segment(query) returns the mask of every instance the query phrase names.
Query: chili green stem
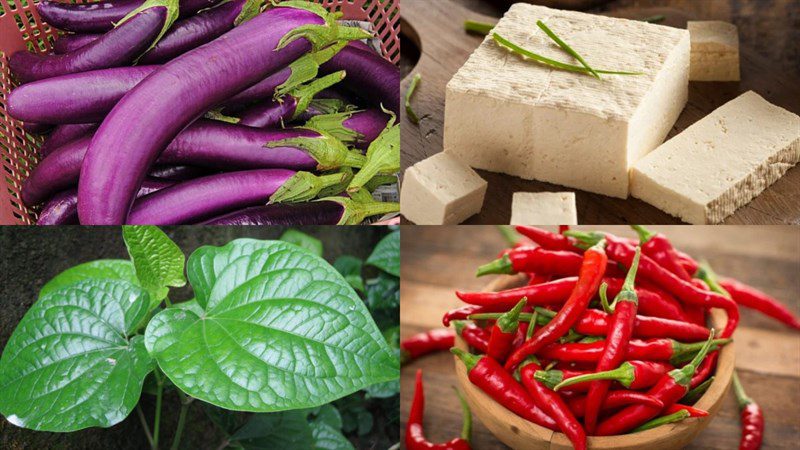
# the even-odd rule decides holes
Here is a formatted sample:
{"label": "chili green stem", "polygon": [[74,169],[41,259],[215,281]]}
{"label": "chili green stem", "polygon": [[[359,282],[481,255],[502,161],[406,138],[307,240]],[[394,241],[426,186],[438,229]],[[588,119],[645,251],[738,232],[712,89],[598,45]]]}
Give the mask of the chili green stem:
{"label": "chili green stem", "polygon": [[688,386],[698,366],[707,355],[711,348],[714,341],[714,337],[716,333],[715,329],[712,328],[709,332],[709,337],[700,350],[689,363],[681,368],[670,371],[669,374],[675,381],[678,385]]}
{"label": "chili green stem", "polygon": [[471,441],[472,429],[472,416],[470,408],[468,404],[465,399],[461,393],[457,388],[453,387],[454,390],[460,402],[462,410],[462,429],[461,438],[469,443]]}
{"label": "chili green stem", "polygon": [[497,227],[500,232],[503,236],[509,245],[515,245],[520,242],[521,235],[515,231],[511,226],[505,225],[498,225]]}
{"label": "chili green stem", "polygon": [[698,401],[705,393],[713,382],[716,377],[712,376],[702,383],[697,386],[682,397],[679,403],[692,405]]}
{"label": "chili green stem", "polygon": [[532,314],[526,335],[526,340],[530,340],[533,335],[536,328],[537,323],[538,319],[538,311],[534,310],[533,314]]}
{"label": "chili green stem", "polygon": [[[504,47],[521,56],[558,69],[580,73],[589,74],[589,72],[585,67],[577,66],[565,63],[548,58],[525,49],[515,44],[496,33],[492,33],[492,37],[500,46]],[[596,70],[596,72],[601,74],[624,75],[643,75],[642,72],[607,71],[605,70]]]}
{"label": "chili green stem", "polygon": [[629,225],[637,234],[640,240],[640,243],[643,244],[649,241],[655,234],[643,226],[639,225]]}
{"label": "chili green stem", "polygon": [[739,407],[741,409],[754,402],[746,393],[738,377],[738,374],[734,370],[733,377],[733,382],[734,392],[736,396]]}
{"label": "chili green stem", "polygon": [[151,447],[153,446],[153,438],[148,424],[141,408],[141,404],[137,404],[136,408],[136,412],[138,417],[140,421],[148,442]]}
{"label": "chili green stem", "polygon": [[628,389],[634,380],[634,366],[628,362],[625,362],[615,369],[605,371],[590,373],[573,377],[558,383],[553,390],[556,391],[568,386],[583,382],[598,380],[615,380]]}
{"label": "chili green stem", "polygon": [[[694,358],[696,358],[700,351],[705,346],[706,342],[687,343],[675,342],[673,348],[673,355],[669,362],[676,366],[684,363]],[[711,347],[710,351],[713,351],[726,344],[732,342],[732,339],[727,338],[725,339],[715,339],[711,341]]]}
{"label": "chili green stem", "polygon": [[503,255],[502,257],[481,266],[477,270],[476,277],[492,274],[513,274],[514,272],[511,260],[508,255]]}
{"label": "chili green stem", "polygon": [[421,74],[417,73],[413,77],[407,90],[405,96],[405,107],[407,116],[410,121],[415,125],[419,124],[419,118],[413,110],[411,104],[411,100],[412,96],[421,80]]}
{"label": "chili green stem", "polygon": [[729,292],[719,284],[717,275],[710,266],[708,262],[704,260],[699,265],[695,277],[700,279],[706,283],[712,291],[720,294],[729,299],[732,298]]}
{"label": "chili green stem", "polygon": [[579,54],[561,39],[548,27],[540,20],[537,21],[537,26],[542,30],[557,44],[566,52],[572,56],[582,64],[586,70],[588,70],[592,75],[598,79],[600,79],[599,74],[591,67],[588,64]]}
{"label": "chili green stem", "polygon": [[647,430],[666,424],[678,422],[690,417],[690,413],[686,410],[681,410],[672,414],[660,417],[647,422],[636,428],[631,432],[638,432]]}
{"label": "chili green stem", "polygon": [[154,374],[157,384],[156,405],[153,432],[153,442],[152,447],[154,450],[158,450],[159,446],[159,440],[160,424],[162,404],[164,382],[160,372],[157,368]]}
{"label": "chili green stem", "polygon": [[469,20],[464,21],[464,28],[466,32],[477,34],[485,36],[489,34],[495,26],[495,25],[487,23]]}
{"label": "chili green stem", "polygon": [[527,298],[523,297],[513,308],[499,317],[496,324],[503,333],[512,333],[516,331],[519,325],[520,312],[527,302]]}
{"label": "chili green stem", "polygon": [[183,430],[185,429],[186,418],[188,411],[190,405],[194,399],[178,391],[179,396],[181,399],[181,409],[179,415],[178,423],[176,428],[175,435],[171,446],[171,450],[176,450],[179,448]]}
{"label": "chili green stem", "polygon": [[479,361],[482,356],[472,354],[455,347],[450,349],[451,353],[452,353],[459,357],[465,365],[468,373]]}
{"label": "chili green stem", "polygon": [[545,367],[545,370],[537,370],[534,374],[534,379],[535,379],[551,389],[565,381],[564,378],[563,372],[559,370],[551,370]]}
{"label": "chili green stem", "polygon": [[604,311],[609,314],[613,313],[613,307],[609,302],[607,297],[607,293],[608,285],[606,282],[602,282],[599,288],[598,292],[600,299],[600,301]]}

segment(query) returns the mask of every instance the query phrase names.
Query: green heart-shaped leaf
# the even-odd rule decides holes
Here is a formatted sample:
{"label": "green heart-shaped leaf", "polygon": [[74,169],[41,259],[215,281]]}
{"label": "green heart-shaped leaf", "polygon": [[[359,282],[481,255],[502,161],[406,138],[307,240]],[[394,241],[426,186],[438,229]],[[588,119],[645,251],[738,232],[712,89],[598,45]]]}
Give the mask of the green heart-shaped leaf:
{"label": "green heart-shaped leaf", "polygon": [[279,239],[282,241],[294,244],[309,251],[318,256],[322,256],[323,252],[323,245],[320,240],[297,230],[289,229],[283,233]]}
{"label": "green heart-shaped leaf", "polygon": [[138,402],[145,377],[153,368],[153,363],[145,348],[142,336],[131,336],[136,327],[148,315],[149,297],[145,290],[127,281],[86,279],[54,291],[39,299],[26,314],[10,338],[0,360],[0,412],[14,425],[35,430],[65,432],[92,427],[109,427],[125,419]]}
{"label": "green heart-shaped leaf", "polygon": [[196,301],[159,312],[149,323],[146,332],[146,346],[173,383],[189,395],[224,408],[247,411],[268,412],[319,406],[375,383],[396,379],[399,375],[399,364],[359,297],[337,271],[324,260],[296,246],[283,242],[240,239],[221,247],[201,247],[188,260],[188,276],[196,295]]}
{"label": "green heart-shaped leaf", "polygon": [[386,236],[379,242],[365,263],[376,267],[392,275],[400,277],[400,231],[395,231]]}
{"label": "green heart-shaped leaf", "polygon": [[342,434],[341,429],[343,424],[341,415],[335,407],[331,405],[324,405],[309,423],[311,428],[314,442],[313,447],[316,450],[349,450],[353,449],[352,443]]}
{"label": "green heart-shaped leaf", "polygon": [[180,287],[185,285],[184,269],[185,257],[181,250],[165,233],[155,226],[123,226],[123,237],[135,269],[136,276],[143,287],[148,290],[151,300],[151,309],[157,307],[168,294],[170,287]]}
{"label": "green heart-shaped leaf", "polygon": [[295,411],[266,414],[254,414],[246,424],[230,437],[230,441],[235,443],[247,450],[300,449],[313,449],[313,440],[312,431],[307,420],[307,411]]}
{"label": "green heart-shaped leaf", "polygon": [[345,278],[353,288],[360,292],[364,292],[364,286],[363,279],[361,275],[363,261],[360,259],[350,255],[342,255],[334,261],[333,265]]}
{"label": "green heart-shaped leaf", "polygon": [[123,280],[138,284],[133,264],[127,260],[98,260],[78,265],[70,268],[62,272],[53,278],[42,287],[39,294],[40,299],[52,292],[86,279],[104,279]]}

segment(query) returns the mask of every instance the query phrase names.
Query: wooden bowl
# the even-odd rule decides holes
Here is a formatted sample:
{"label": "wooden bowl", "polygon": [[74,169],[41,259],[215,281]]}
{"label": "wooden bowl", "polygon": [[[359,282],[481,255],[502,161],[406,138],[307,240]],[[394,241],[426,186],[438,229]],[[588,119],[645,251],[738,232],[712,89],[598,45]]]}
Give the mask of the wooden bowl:
{"label": "wooden bowl", "polygon": [[[679,449],[684,447],[696,437],[711,421],[721,406],[724,397],[731,383],[734,367],[734,349],[732,343],[724,346],[720,352],[714,380],[707,391],[694,406],[707,411],[709,416],[702,418],[689,418],[677,423],[664,425],[647,431],[624,435],[596,437],[589,437],[587,443],[590,449],[636,450],[644,448],[651,450]],[[571,449],[572,445],[565,435],[534,424],[518,416],[496,402],[469,381],[464,364],[456,357],[455,362],[457,378],[461,389],[472,411],[489,430],[501,441],[513,449],[537,450],[542,449]],[[525,278],[521,275],[500,277],[486,287],[485,291],[494,291],[512,288],[524,284]],[[724,312],[712,309],[712,323],[716,329],[721,330],[726,320]],[[466,351],[467,345],[461,340],[457,339],[456,345]]]}

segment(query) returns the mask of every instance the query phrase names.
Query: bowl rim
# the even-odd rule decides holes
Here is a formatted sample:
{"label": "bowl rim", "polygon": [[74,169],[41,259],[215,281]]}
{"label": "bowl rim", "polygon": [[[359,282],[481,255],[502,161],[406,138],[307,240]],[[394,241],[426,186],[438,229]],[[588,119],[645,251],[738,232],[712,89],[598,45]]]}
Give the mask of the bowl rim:
{"label": "bowl rim", "polygon": [[[650,441],[661,440],[664,436],[695,431],[698,433],[704,429],[714,417],[721,406],[721,399],[727,391],[731,383],[734,370],[735,354],[734,341],[723,347],[720,351],[714,380],[705,393],[693,406],[707,411],[710,415],[700,418],[689,418],[680,422],[662,425],[652,429],[640,432],[608,436],[587,436],[587,447],[596,449],[635,448],[645,445]],[[533,434],[540,436],[551,436],[547,440],[553,444],[571,446],[570,442],[564,434],[559,431],[555,431],[528,421],[508,410],[503,409],[514,421],[521,424]],[[523,284],[526,278],[524,274],[499,276],[484,287],[483,291],[494,291],[511,288]],[[472,390],[494,401],[469,381],[465,367],[454,355],[456,374],[463,391]],[[711,309],[711,321],[716,329],[722,329],[727,319],[725,312],[719,309]],[[456,335],[456,347],[466,350],[468,345]],[[473,410],[478,410],[478,417],[483,410],[470,405]],[[468,402],[472,396],[466,395]]]}

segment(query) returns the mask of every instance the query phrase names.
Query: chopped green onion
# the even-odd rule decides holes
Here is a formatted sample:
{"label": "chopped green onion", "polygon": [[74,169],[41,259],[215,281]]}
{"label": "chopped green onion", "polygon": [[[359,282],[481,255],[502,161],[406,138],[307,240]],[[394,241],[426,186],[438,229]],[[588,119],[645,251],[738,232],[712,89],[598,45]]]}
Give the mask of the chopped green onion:
{"label": "chopped green onion", "polygon": [[410,121],[415,124],[419,124],[419,119],[413,110],[411,104],[411,98],[415,90],[421,79],[421,74],[417,73],[412,79],[405,96],[405,107],[407,116]]}
{"label": "chopped green onion", "polygon": [[660,15],[654,15],[640,20],[650,23],[658,23],[663,21],[667,18],[663,15],[659,14]]}
{"label": "chopped green onion", "polygon": [[488,35],[496,25],[480,22],[468,20],[464,22],[464,28],[466,32],[483,35]]}
{"label": "chopped green onion", "polygon": [[592,75],[598,79],[600,79],[600,77],[594,69],[590,67],[586,61],[574,50],[567,44],[562,40],[548,27],[540,20],[537,21],[537,26],[541,29],[557,44],[565,51],[572,56],[582,64]]}
{"label": "chopped green onion", "polygon": [[[585,67],[572,65],[558,61],[536,54],[517,45],[504,38],[496,33],[492,33],[493,39],[500,45],[519,55],[558,69],[580,73],[589,74],[589,72]],[[622,75],[642,75],[645,73],[639,72],[609,71],[603,70],[595,70],[599,74]]]}

